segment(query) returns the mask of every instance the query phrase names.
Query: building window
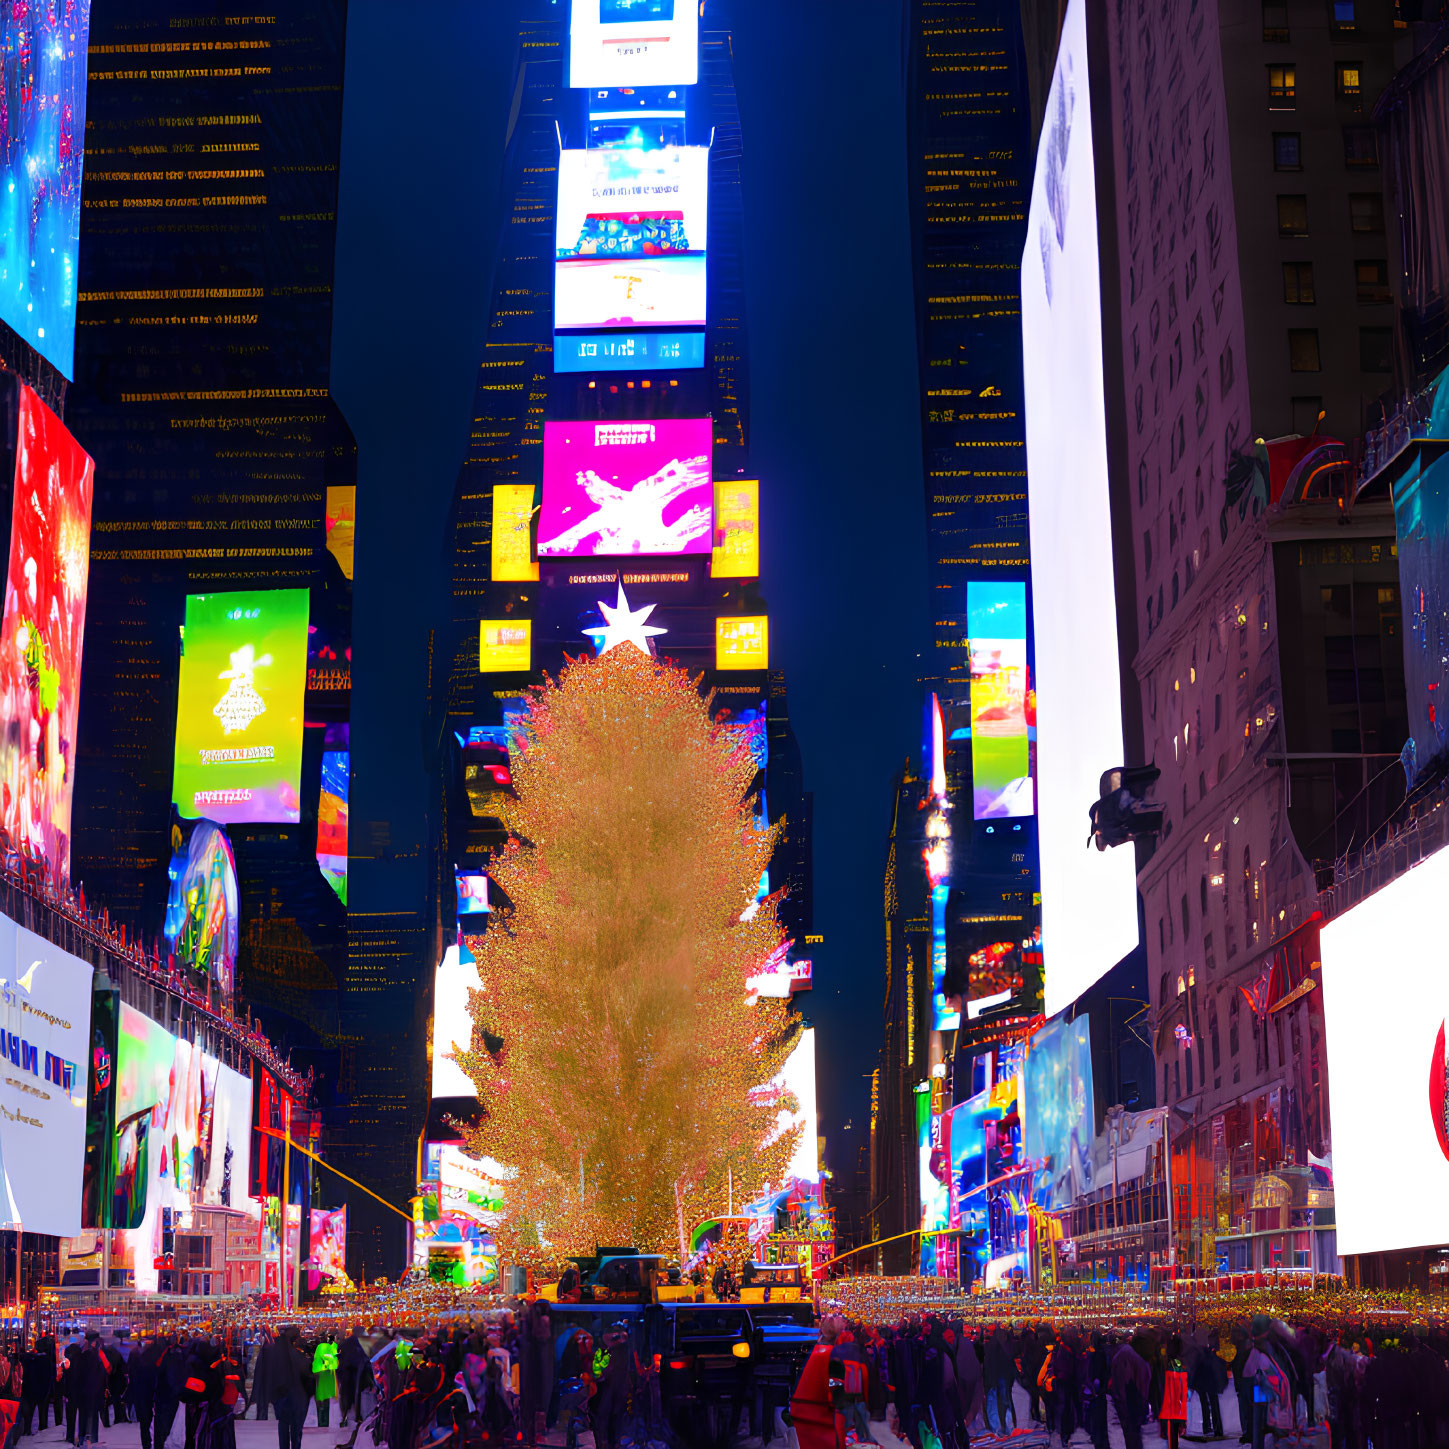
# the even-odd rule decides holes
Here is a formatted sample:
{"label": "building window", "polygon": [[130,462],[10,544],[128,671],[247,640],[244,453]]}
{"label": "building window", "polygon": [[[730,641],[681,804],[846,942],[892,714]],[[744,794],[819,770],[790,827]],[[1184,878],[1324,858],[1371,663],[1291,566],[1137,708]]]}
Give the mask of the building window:
{"label": "building window", "polygon": [[1357,300],[1360,305],[1381,305],[1389,303],[1392,299],[1390,291],[1387,262],[1382,260],[1360,260],[1355,262]]}
{"label": "building window", "polygon": [[1288,17],[1288,6],[1281,0],[1263,0],[1262,9],[1262,37],[1265,42],[1276,43],[1289,41]]}
{"label": "building window", "polygon": [[1270,109],[1283,110],[1296,108],[1296,71],[1293,65],[1276,65],[1268,67],[1268,81]]}
{"label": "building window", "polygon": [[1312,263],[1306,262],[1288,262],[1283,264],[1283,294],[1285,303],[1296,305],[1313,304],[1316,300],[1314,288]]}
{"label": "building window", "polygon": [[1355,234],[1384,234],[1384,213],[1382,195],[1378,192],[1349,194],[1351,228]]}
{"label": "building window", "polygon": [[1360,369],[1365,372],[1387,373],[1392,371],[1393,352],[1392,329],[1387,327],[1360,327]]}
{"label": "building window", "polygon": [[1235,990],[1229,997],[1229,1053],[1233,1058],[1238,1055],[1240,1048],[1239,1025],[1239,999],[1238,994]]}
{"label": "building window", "polygon": [[1278,233],[1280,237],[1306,237],[1308,233],[1308,208],[1306,195],[1296,194],[1280,194],[1277,198],[1277,213]]}
{"label": "building window", "polygon": [[1308,436],[1316,430],[1323,413],[1323,400],[1321,396],[1295,396],[1290,399],[1293,432],[1301,436]]}
{"label": "building window", "polygon": [[1273,136],[1274,160],[1274,169],[1280,172],[1301,170],[1301,133],[1293,132],[1275,132]]}
{"label": "building window", "polygon": [[1355,0],[1331,0],[1330,9],[1330,24],[1331,32],[1334,37],[1343,37],[1353,34],[1356,28]]}
{"label": "building window", "polygon": [[1340,99],[1358,103],[1361,97],[1361,78],[1360,67],[1357,62],[1343,62],[1336,65],[1336,78],[1337,92]]}
{"label": "building window", "polygon": [[1350,126],[1343,128],[1344,160],[1346,167],[1357,169],[1375,169],[1379,166],[1378,137],[1376,129],[1371,126]]}

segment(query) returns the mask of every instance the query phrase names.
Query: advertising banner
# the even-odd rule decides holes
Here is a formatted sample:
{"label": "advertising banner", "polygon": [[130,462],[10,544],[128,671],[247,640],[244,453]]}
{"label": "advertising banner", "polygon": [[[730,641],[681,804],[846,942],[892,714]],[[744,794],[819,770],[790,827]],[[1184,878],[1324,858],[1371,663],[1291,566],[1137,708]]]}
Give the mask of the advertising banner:
{"label": "advertising banner", "polygon": [[325,536],[327,550],[336,558],[345,579],[352,580],[354,576],[356,485],[331,485],[326,489]]}
{"label": "advertising banner", "polygon": [[755,578],[759,576],[759,482],[752,480],[726,480],[715,484],[715,540],[711,568],[711,576],[719,578]]}
{"label": "advertising banner", "polygon": [[42,1233],[73,1237],[80,1232],[88,1096],[93,968],[44,939],[0,915],[0,1150],[5,1195],[0,1207],[6,1224]]}
{"label": "advertising banner", "polygon": [[233,993],[239,940],[239,904],[234,854],[225,832],[209,820],[197,821],[185,846],[176,848],[168,869],[171,882],[162,930],[178,961],[191,967],[215,988],[222,1002],[230,1002]]}
{"label": "advertising banner", "polygon": [[1089,1019],[1085,1014],[1073,1020],[1057,1019],[1045,1025],[1030,1041],[1025,1065],[1022,1098],[1024,1155],[1038,1166],[1036,1199],[1049,1209],[1060,1209],[1094,1186],[1093,1157],[1095,1117]]}
{"label": "advertising banner", "polygon": [[1029,731],[1035,703],[1029,704],[1030,688],[1027,655],[1026,584],[1019,582],[991,583],[972,580],[967,585],[970,674],[970,705],[974,819],[981,820],[1032,815],[1034,805],[1030,766]]}
{"label": "advertising banner", "polygon": [[169,1208],[181,1226],[188,1226],[193,1205],[227,1206],[254,1214],[259,1210],[247,1195],[253,1083],[186,1041],[177,1038],[131,1006],[122,1005],[118,1049],[113,1222],[121,1267],[131,1271],[139,1291],[157,1290],[155,1260],[161,1251],[162,1211]]}
{"label": "advertising banner", "polygon": [[[692,86],[698,82],[698,7],[695,0],[572,0],[570,35],[570,88],[632,88],[650,86]],[[84,81],[84,47],[82,43],[82,88]]]}
{"label": "advertising banner", "polygon": [[769,667],[769,622],[767,616],[739,616],[716,619],[716,668],[722,670],[761,670]]}
{"label": "advertising banner", "polygon": [[707,307],[706,272],[709,148],[668,146],[652,150],[622,149],[565,150],[560,154],[556,223],[555,328],[559,331],[607,327],[704,327]]}
{"label": "advertising banner", "polygon": [[476,964],[471,957],[465,962],[461,960],[459,946],[455,944],[448,947],[435,974],[434,1012],[432,1039],[432,1094],[433,1098],[454,1097],[477,1098],[476,1087],[452,1057],[456,1053],[469,1051],[472,1045],[473,1025],[468,1008],[468,991],[482,989]]}
{"label": "advertising banner", "polygon": [[671,371],[701,368],[705,362],[705,334],[701,332],[656,332],[565,334],[555,336],[554,372],[645,372],[654,370]]}
{"label": "advertising banner", "polygon": [[0,188],[0,318],[69,379],[73,380],[82,178],[84,152],[90,0],[71,0],[65,4],[11,4],[0,11],[0,60],[3,64],[5,123],[0,130],[4,183]]}
{"label": "advertising banner", "polygon": [[28,387],[21,386],[9,554],[0,645],[0,821],[13,842],[43,857],[58,877],[68,878],[79,697],[87,590],[94,465],[56,416]]}
{"label": "advertising banner", "polygon": [[495,484],[492,493],[493,503],[491,549],[491,576],[494,582],[514,582],[535,581],[539,579],[539,567],[532,553],[531,524],[534,507],[534,487],[530,484]]}
{"label": "advertising banner", "polygon": [[350,767],[350,750],[324,750],[321,763],[316,856],[322,874],[344,905],[347,901],[348,871],[348,802]]}
{"label": "advertising banner", "polygon": [[529,672],[532,667],[531,640],[531,620],[525,618],[495,620],[480,620],[479,672]]}
{"label": "advertising banner", "polygon": [[342,1280],[346,1278],[345,1258],[346,1254],[347,1210],[345,1205],[335,1210],[311,1209],[309,1218],[310,1236],[310,1250],[306,1265],[314,1276],[323,1280]]}
{"label": "advertising banner", "polygon": [[308,648],[309,592],[305,588],[187,596],[177,711],[173,801],[182,817],[204,816],[220,823],[295,823],[299,822],[303,713]]}
{"label": "advertising banner", "polygon": [[713,546],[712,420],[703,418],[629,423],[545,422],[543,496],[539,533],[539,557],[558,557],[709,554]]}

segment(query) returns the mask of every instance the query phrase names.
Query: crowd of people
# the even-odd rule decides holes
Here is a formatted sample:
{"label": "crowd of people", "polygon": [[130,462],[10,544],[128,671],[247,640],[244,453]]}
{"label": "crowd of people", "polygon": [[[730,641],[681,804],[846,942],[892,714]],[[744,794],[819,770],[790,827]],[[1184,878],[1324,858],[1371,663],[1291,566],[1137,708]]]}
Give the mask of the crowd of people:
{"label": "crowd of people", "polygon": [[[1419,1449],[1449,1445],[1449,1343],[1424,1334],[1379,1340],[1367,1332],[1330,1335],[1306,1323],[1295,1327],[1260,1314],[1224,1333],[1203,1329],[1180,1333],[1145,1326],[1134,1333],[1041,1324],[979,1326],[929,1313],[886,1327],[865,1326],[834,1316],[822,1324],[822,1343],[829,1347],[832,1393],[846,1443],[875,1441],[872,1425],[884,1422],[916,1449],[968,1449],[973,1432],[1005,1437],[1036,1425],[1049,1444],[1091,1443],[1095,1449],[1108,1449],[1110,1419],[1118,1422],[1126,1449],[1140,1449],[1148,1427],[1175,1449],[1191,1424],[1195,1438],[1236,1439],[1257,1449],[1291,1440],[1323,1425],[1333,1449]],[[1227,1428],[1221,1402],[1231,1386],[1238,1423]],[[1024,1411],[1018,1406],[1018,1385],[1028,1401]]]}

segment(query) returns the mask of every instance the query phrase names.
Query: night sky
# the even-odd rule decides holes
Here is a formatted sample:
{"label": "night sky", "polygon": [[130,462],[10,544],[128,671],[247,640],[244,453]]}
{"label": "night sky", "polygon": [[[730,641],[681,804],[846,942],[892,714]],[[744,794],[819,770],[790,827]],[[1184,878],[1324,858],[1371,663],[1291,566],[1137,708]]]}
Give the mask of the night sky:
{"label": "night sky", "polygon": [[[868,1120],[868,1079],[880,1044],[883,955],[882,878],[893,772],[919,748],[919,653],[926,635],[925,538],[905,179],[900,0],[712,0],[705,19],[731,24],[744,139],[747,310],[750,339],[753,467],[761,479],[764,593],[771,610],[772,663],[785,668],[815,822],[816,985],[805,1007],[819,1034],[822,1125],[835,1169],[848,1169]],[[443,526],[467,436],[501,213],[501,152],[520,0],[441,0],[429,6],[426,36],[400,35],[398,9],[380,0],[352,0],[349,22],[332,387],[358,438],[359,473],[354,632],[352,852],[366,855],[377,824],[387,823],[394,862],[353,864],[352,909],[395,909],[421,901],[427,788],[422,751],[427,628],[443,618]]]}

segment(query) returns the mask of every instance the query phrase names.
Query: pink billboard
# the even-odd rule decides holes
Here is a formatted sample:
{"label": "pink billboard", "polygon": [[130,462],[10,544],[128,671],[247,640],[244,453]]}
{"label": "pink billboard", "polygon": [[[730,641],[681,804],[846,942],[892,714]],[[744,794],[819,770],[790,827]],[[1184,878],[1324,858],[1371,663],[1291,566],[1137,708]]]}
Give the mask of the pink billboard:
{"label": "pink billboard", "polygon": [[707,418],[622,422],[545,422],[543,494],[538,536],[539,557],[709,554],[713,540],[712,420]]}

